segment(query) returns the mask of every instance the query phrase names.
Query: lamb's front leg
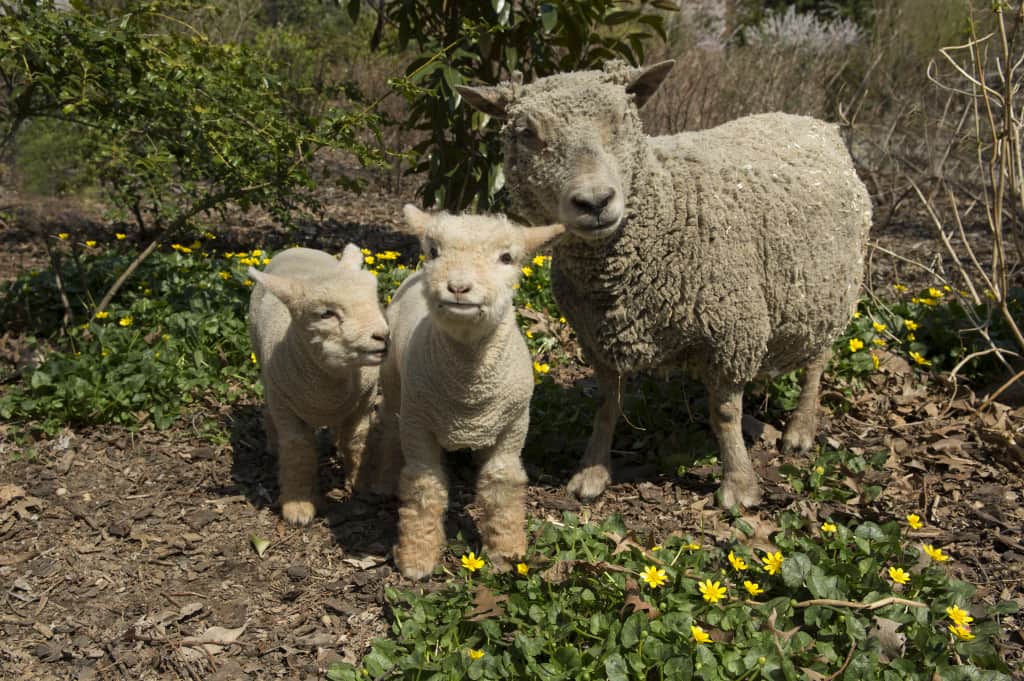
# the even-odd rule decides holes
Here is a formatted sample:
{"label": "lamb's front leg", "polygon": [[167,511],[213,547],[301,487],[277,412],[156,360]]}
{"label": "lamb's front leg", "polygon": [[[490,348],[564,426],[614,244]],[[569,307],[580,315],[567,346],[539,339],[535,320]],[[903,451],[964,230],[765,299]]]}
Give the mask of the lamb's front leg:
{"label": "lamb's front leg", "polygon": [[448,484],[441,460],[442,450],[431,432],[406,422],[402,424],[401,442],[405,460],[399,479],[399,510],[398,543],[393,551],[396,564],[403,576],[412,579],[422,579],[431,573],[438,560],[445,541],[444,516],[448,502]]}
{"label": "lamb's front leg", "polygon": [[708,386],[711,423],[719,445],[723,476],[722,482],[719,492],[719,503],[724,509],[736,505],[743,507],[752,507],[760,504],[761,492],[757,476],[753,469],[743,438],[741,425],[743,385],[728,385],[726,386]]}
{"label": "lamb's front leg", "polygon": [[482,460],[477,487],[477,493],[483,512],[480,528],[485,552],[497,570],[502,571],[509,569],[515,559],[521,558],[526,553],[525,517],[525,503],[527,476],[521,461],[521,451],[525,434],[525,426],[522,436],[503,434],[494,447],[480,452]]}
{"label": "lamb's front leg", "polygon": [[807,365],[798,405],[791,415],[782,440],[782,448],[784,452],[806,452],[812,448],[817,427],[821,376],[832,355],[832,351],[829,347]]}
{"label": "lamb's front leg", "polygon": [[611,481],[610,451],[620,411],[620,376],[616,371],[595,367],[595,376],[598,382],[601,401],[593,422],[592,432],[578,470],[568,484],[568,491],[582,501],[590,501],[601,495]]}
{"label": "lamb's front leg", "polygon": [[285,408],[276,408],[270,405],[267,411],[267,421],[272,423],[271,430],[278,449],[278,481],[282,516],[287,522],[297,525],[307,525],[314,518],[316,511],[318,464],[317,443],[314,429]]}

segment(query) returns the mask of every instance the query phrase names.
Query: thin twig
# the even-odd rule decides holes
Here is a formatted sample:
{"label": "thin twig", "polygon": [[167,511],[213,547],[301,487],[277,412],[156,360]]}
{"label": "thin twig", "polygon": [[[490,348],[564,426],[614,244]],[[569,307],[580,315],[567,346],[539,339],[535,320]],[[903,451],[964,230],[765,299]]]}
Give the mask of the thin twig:
{"label": "thin twig", "polygon": [[150,255],[157,249],[160,244],[159,238],[151,242],[132,262],[118,278],[103,297],[98,306],[96,312],[104,312],[113,298],[128,279],[144,261]]}

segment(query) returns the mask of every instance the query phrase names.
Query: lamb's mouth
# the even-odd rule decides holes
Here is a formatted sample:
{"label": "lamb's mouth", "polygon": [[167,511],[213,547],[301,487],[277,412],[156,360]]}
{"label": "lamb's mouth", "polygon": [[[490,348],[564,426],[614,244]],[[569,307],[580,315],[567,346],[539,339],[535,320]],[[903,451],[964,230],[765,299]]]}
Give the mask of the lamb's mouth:
{"label": "lamb's mouth", "polygon": [[387,348],[380,348],[382,349],[363,351],[360,356],[361,363],[366,366],[376,366],[381,364],[385,360],[387,353]]}
{"label": "lamb's mouth", "polygon": [[482,304],[463,301],[442,300],[439,307],[450,315],[457,317],[463,317],[468,318],[478,316],[482,309]]}

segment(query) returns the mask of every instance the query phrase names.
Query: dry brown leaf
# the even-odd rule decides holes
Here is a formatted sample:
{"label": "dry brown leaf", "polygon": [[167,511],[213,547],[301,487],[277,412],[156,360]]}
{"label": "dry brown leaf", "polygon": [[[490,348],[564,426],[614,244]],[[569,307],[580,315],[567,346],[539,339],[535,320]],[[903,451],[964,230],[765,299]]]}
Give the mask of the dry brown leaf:
{"label": "dry brown leaf", "polygon": [[230,629],[217,626],[211,627],[199,635],[185,638],[181,640],[181,645],[186,647],[181,649],[184,656],[188,659],[196,660],[218,653],[224,647],[236,642],[245,630],[247,625],[243,624],[240,628]]}
{"label": "dry brown leaf", "polygon": [[485,585],[480,585],[475,589],[474,596],[474,606],[465,619],[468,621],[478,621],[491,618],[501,617],[505,612],[502,603],[508,600],[508,596],[504,594],[496,594]]}
{"label": "dry brown leaf", "polygon": [[881,656],[883,662],[902,657],[905,649],[906,635],[898,631],[902,623],[883,617],[876,617],[874,626],[869,632],[869,636],[878,641],[881,648]]}
{"label": "dry brown leaf", "polygon": [[654,606],[642,599],[640,589],[638,583],[631,577],[627,577],[625,581],[625,598],[623,607],[620,610],[620,617],[623,619],[634,612],[643,612],[647,614],[648,619],[654,619],[660,616],[660,611]]}
{"label": "dry brown leaf", "polygon": [[4,506],[14,499],[24,497],[26,493],[25,489],[15,484],[5,484],[0,486],[0,507]]}

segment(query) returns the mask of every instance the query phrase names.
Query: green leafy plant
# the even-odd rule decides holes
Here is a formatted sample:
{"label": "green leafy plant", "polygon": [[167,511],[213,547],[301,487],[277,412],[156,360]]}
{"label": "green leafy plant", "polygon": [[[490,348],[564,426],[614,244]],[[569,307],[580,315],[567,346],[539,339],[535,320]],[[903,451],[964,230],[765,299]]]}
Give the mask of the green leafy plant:
{"label": "green leafy plant", "polygon": [[[952,559],[939,548],[918,543],[898,522],[817,523],[785,511],[771,547],[754,549],[743,540],[718,543],[706,536],[669,536],[654,546],[629,534],[615,517],[599,525],[582,524],[568,513],[561,523],[533,524],[530,554],[510,573],[496,574],[464,555],[460,574],[449,573],[446,585],[430,593],[387,591],[394,615],[391,638],[376,641],[359,666],[335,662],[328,671],[329,680],[350,681],[361,678],[450,679],[709,679],[883,678],[1010,679],[992,643],[1001,636],[999,617],[1017,608],[1011,601],[988,608],[971,602],[974,587],[950,577],[946,567]],[[736,536],[743,537],[744,523],[738,520]]]}

